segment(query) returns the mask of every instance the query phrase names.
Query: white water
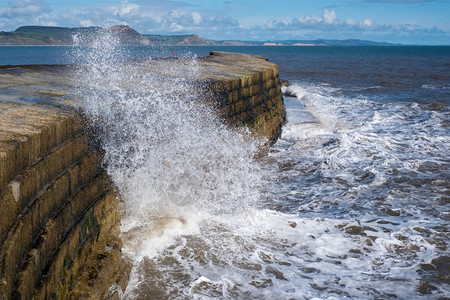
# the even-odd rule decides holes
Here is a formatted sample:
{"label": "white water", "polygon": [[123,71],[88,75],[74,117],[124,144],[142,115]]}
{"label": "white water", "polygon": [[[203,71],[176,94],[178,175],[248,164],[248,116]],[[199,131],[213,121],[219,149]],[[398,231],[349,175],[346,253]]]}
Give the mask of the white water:
{"label": "white water", "polygon": [[[129,285],[124,294],[124,299],[265,299],[416,298],[422,296],[418,289],[426,279],[423,265],[432,266],[433,259],[447,255],[448,244],[447,211],[440,208],[439,196],[448,191],[448,178],[434,178],[431,172],[444,172],[438,166],[448,166],[449,137],[440,125],[442,113],[429,111],[424,124],[415,125],[415,118],[423,119],[423,111],[413,105],[378,104],[366,99],[348,99],[330,96],[332,92],[327,86],[292,87],[299,98],[287,98],[288,121],[281,139],[264,162],[253,160],[258,144],[244,133],[226,128],[195,95],[195,81],[201,70],[194,60],[181,60],[163,70],[150,71],[145,62],[122,63],[117,60],[126,56],[111,37],[106,36],[91,48],[80,52],[89,62],[80,72],[79,91],[84,100],[83,108],[92,121],[105,155],[105,166],[122,194],[124,211],[122,230],[125,254],[133,259],[134,265]],[[449,285],[428,279],[433,287],[424,297],[450,296]],[[428,173],[431,180],[420,182],[416,172]],[[416,188],[421,184],[428,184],[432,190]],[[182,78],[171,74],[186,74]]]}

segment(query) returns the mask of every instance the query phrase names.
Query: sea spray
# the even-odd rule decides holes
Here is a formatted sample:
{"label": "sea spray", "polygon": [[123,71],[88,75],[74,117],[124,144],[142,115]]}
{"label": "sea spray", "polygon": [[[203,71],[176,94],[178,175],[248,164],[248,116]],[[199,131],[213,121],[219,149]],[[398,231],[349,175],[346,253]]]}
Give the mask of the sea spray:
{"label": "sea spray", "polygon": [[[157,63],[158,68],[150,61],[129,61],[125,50],[112,35],[106,33],[89,46],[77,46],[77,59],[84,62],[74,74],[78,81],[77,92],[83,101],[82,107],[91,124],[92,130],[104,152],[104,165],[119,191],[123,204],[122,234],[125,252],[139,263],[144,257],[151,257],[170,243],[172,234],[176,235],[197,229],[197,223],[214,216],[242,215],[259,200],[263,180],[259,165],[254,158],[260,142],[252,139],[245,130],[234,130],[224,125],[211,108],[204,103],[198,93],[198,75],[201,71],[194,58]],[[135,273],[135,280],[140,275]]]}
{"label": "sea spray", "polygon": [[[181,60],[153,70],[143,61],[126,61],[126,51],[106,38],[103,45],[82,49],[88,63],[78,72],[80,96],[84,99],[84,108],[105,151],[105,165],[122,195],[124,208],[123,233],[126,254],[134,259],[135,264],[129,285],[124,295],[125,299],[336,299],[438,298],[449,295],[446,266],[448,254],[448,227],[444,220],[448,211],[437,206],[448,204],[442,195],[448,191],[448,135],[443,123],[445,112],[425,112],[413,104],[376,102],[369,99],[347,98],[323,85],[301,85],[304,111],[313,116],[305,127],[299,107],[299,122],[292,122],[292,109],[288,106],[288,121],[282,137],[270,152],[267,166],[253,161],[256,143],[225,127],[195,95],[196,78],[202,71],[195,60]],[[251,209],[260,200],[267,209]],[[110,51],[111,60],[102,58],[101,51]],[[427,199],[439,197],[441,203]],[[420,181],[420,173],[427,175]]]}

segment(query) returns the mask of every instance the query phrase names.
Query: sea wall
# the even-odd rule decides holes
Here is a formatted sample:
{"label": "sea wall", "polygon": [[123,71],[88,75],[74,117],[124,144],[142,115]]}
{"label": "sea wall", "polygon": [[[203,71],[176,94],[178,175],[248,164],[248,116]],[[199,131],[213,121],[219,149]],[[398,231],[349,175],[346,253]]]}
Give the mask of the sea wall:
{"label": "sea wall", "polygon": [[[91,299],[99,299],[107,295],[109,287],[121,280],[121,269],[127,266],[122,262],[121,249],[121,242],[119,238],[120,206],[112,184],[101,166],[102,154],[99,150],[89,148],[88,137],[82,128],[81,119],[75,112],[39,106],[6,102],[0,102],[0,242],[0,299],[29,299],[33,295],[34,299],[78,299],[88,292]],[[85,289],[92,282],[92,287]]]}
{"label": "sea wall", "polygon": [[277,65],[260,56],[221,52],[213,52],[202,63],[204,70],[203,74],[207,82],[207,91],[203,93],[212,105],[217,108],[218,113],[229,124],[233,126],[246,126],[255,135],[266,139],[266,146],[274,142],[280,136],[282,126],[285,121],[285,110],[281,90],[281,84]]}
{"label": "sea wall", "polygon": [[[19,67],[5,67],[0,70],[0,299],[113,299],[118,297],[115,287],[125,288],[131,265],[121,255],[120,224],[121,211],[119,198],[110,179],[102,167],[102,151],[91,142],[92,136],[85,129],[83,118],[73,103],[70,80],[66,75],[66,66],[23,66]],[[199,92],[204,94],[203,98],[216,108],[219,116],[232,126],[247,126],[255,135],[263,137],[267,144],[276,140],[281,131],[285,116],[277,66],[260,57],[245,55],[215,52],[210,56],[199,61],[202,71],[198,82]]]}

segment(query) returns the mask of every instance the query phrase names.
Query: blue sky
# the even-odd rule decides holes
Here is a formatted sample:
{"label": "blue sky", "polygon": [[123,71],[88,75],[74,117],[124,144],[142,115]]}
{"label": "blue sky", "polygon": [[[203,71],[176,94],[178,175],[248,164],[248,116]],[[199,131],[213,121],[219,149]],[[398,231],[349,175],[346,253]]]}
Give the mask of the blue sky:
{"label": "blue sky", "polygon": [[42,25],[72,27],[91,26],[100,26],[105,27],[121,24],[129,25],[141,33],[158,34],[180,34],[195,33],[208,39],[225,40],[232,39],[245,40],[324,39],[348,39],[352,38],[408,44],[450,45],[450,0],[279,0],[181,0],[177,1],[161,0],[24,0],[0,0],[0,31],[14,31],[18,26],[31,25]]}

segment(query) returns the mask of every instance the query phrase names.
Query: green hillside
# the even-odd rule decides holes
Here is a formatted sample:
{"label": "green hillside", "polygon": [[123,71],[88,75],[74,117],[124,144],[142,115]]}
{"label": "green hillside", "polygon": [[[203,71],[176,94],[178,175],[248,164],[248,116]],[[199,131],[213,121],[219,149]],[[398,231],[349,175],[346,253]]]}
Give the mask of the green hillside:
{"label": "green hillside", "polygon": [[193,38],[196,36],[192,34],[190,35],[158,35],[144,34],[145,37],[149,39],[150,43],[156,45],[175,45],[182,42],[187,38]]}
{"label": "green hillside", "polygon": [[39,26],[23,26],[18,28],[12,32],[0,32],[0,45],[71,45],[73,35],[82,33],[87,44],[93,41],[98,34],[105,30],[109,30],[117,35],[122,44],[129,45],[175,45],[184,43],[199,44],[210,44],[210,42],[193,34],[187,35],[157,35],[147,34],[143,35],[137,32],[133,29],[127,26],[119,25],[106,29],[99,27],[69,28],[65,27]]}
{"label": "green hillside", "polygon": [[13,44],[22,45],[63,45],[72,44],[72,35],[79,33],[94,32],[100,29],[99,27],[75,28],[44,26],[25,26],[17,28],[14,32],[0,32],[0,45],[15,45]]}

